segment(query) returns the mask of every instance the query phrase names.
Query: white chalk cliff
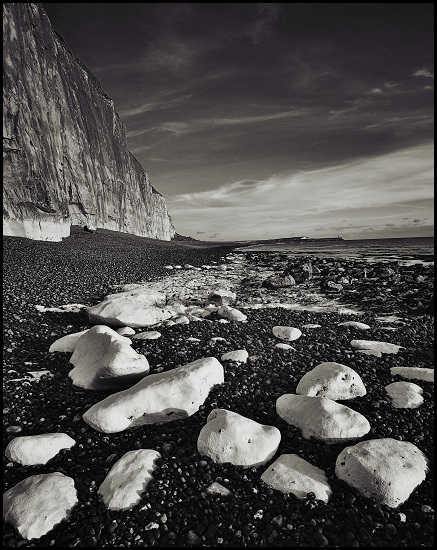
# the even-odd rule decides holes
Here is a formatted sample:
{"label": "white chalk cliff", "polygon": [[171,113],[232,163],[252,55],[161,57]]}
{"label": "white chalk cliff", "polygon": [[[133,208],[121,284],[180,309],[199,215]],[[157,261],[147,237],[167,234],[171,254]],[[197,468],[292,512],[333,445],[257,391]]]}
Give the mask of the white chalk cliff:
{"label": "white chalk cliff", "polygon": [[4,235],[25,237],[40,240],[59,241],[70,234],[70,225],[85,225],[92,229],[101,228],[169,241],[174,235],[174,229],[163,197],[153,188],[143,167],[128,151],[124,126],[115,110],[113,101],[106,95],[97,79],[71,52],[61,37],[54,32],[47,16],[40,4],[30,3],[3,3],[3,67],[4,71],[3,106],[3,227]]}

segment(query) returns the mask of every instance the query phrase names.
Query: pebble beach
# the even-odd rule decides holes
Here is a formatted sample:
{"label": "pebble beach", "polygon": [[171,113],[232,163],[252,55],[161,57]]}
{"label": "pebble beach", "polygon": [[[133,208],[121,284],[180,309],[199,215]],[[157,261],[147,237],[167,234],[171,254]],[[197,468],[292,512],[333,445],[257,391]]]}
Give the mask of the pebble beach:
{"label": "pebble beach", "polygon": [[[164,242],[106,231],[85,232],[80,228],[72,228],[71,236],[57,244],[4,236],[3,287],[4,354],[3,453],[14,437],[61,432],[76,440],[71,449],[64,449],[44,465],[22,466],[4,455],[4,493],[31,475],[59,472],[74,479],[78,502],[69,516],[40,538],[23,539],[8,521],[4,523],[3,546],[64,547],[182,546],[195,547],[433,547],[434,517],[433,419],[434,382],[414,379],[422,390],[423,403],[417,408],[395,408],[384,387],[403,378],[391,374],[392,367],[434,368],[433,255],[417,255],[406,262],[374,260],[370,263],[361,258],[308,253],[292,254],[282,250],[245,249],[236,243]],[[224,383],[214,386],[197,412],[188,418],[136,427],[112,435],[99,432],[83,421],[82,415],[93,405],[114,392],[77,388],[69,377],[71,353],[49,353],[50,346],[61,337],[91,328],[85,309],[100,302],[104,297],[134,283],[151,285],[176,298],[194,301],[227,284],[237,295],[235,307],[244,313],[246,320],[222,322],[214,312],[210,318],[186,323],[162,323],[150,329],[160,331],[159,339],[132,339],[132,347],[149,360],[150,374],[166,372],[204,357],[215,357],[224,365]],[[369,420],[370,430],[360,441],[388,438],[413,443],[429,460],[426,478],[397,509],[365,497],[334,474],[338,455],[354,442],[329,443],[303,436],[300,429],[285,422],[274,407],[281,395],[294,393],[301,377],[322,362],[336,362],[350,367],[360,375],[368,393],[346,404]],[[315,498],[313,493],[301,498],[275,490],[259,478],[273,460],[260,467],[245,468],[228,463],[219,464],[198,452],[197,442],[199,434],[212,409],[226,409],[280,430],[281,438],[275,457],[292,452],[324,471],[332,491],[328,503]],[[114,463],[128,451],[151,448],[160,454],[153,476],[138,504],[125,511],[108,510],[97,491]],[[380,356],[358,352],[350,341],[363,338],[400,345],[399,353],[384,353]],[[297,327],[303,334],[288,349],[275,346],[279,341],[272,331],[275,326]],[[247,351],[247,362],[221,360],[224,353],[243,349]],[[207,490],[214,482],[228,490],[225,495]],[[286,272],[295,281],[287,287],[277,280]],[[370,326],[365,333],[354,325],[342,325],[351,320]]]}

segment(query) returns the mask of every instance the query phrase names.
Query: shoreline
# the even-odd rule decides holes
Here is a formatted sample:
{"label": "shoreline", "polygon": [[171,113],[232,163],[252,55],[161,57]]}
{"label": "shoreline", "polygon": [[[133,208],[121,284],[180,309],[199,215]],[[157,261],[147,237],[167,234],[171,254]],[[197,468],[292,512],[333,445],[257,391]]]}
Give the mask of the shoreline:
{"label": "shoreline", "polygon": [[[333,310],[309,311],[275,307],[289,290],[262,287],[262,283],[289,260],[271,253],[265,255],[234,251],[233,246],[190,247],[173,242],[166,244],[110,235],[77,233],[67,245],[5,240],[4,319],[4,407],[9,411],[4,417],[3,448],[16,436],[61,431],[77,440],[72,450],[62,452],[44,466],[22,467],[5,458],[4,491],[33,474],[59,471],[74,478],[79,500],[70,517],[41,538],[24,542],[9,523],[4,525],[4,546],[242,546],[432,546],[433,518],[425,507],[433,507],[433,382],[417,382],[424,390],[425,403],[418,409],[394,409],[384,389],[393,379],[389,370],[395,366],[433,367],[433,316],[420,310],[403,307],[400,295],[382,308],[376,299],[382,287],[377,278],[367,281],[354,303],[363,305],[363,297],[371,297],[359,319],[372,327],[364,336],[354,328],[340,328],[337,323],[358,317]],[[81,418],[83,412],[112,392],[83,390],[72,385],[67,373],[72,369],[67,353],[48,353],[49,346],[59,337],[91,327],[84,312],[72,313],[37,312],[37,303],[51,308],[69,303],[95,304],[118,285],[142,281],[161,282],[169,276],[168,265],[236,265],[246,262],[234,283],[238,303],[248,318],[246,323],[206,321],[157,328],[163,335],[155,341],[133,340],[132,347],[147,356],[152,372],[168,371],[201,357],[219,357],[227,351],[244,348],[250,353],[248,363],[240,365],[224,362],[225,383],[215,387],[197,413],[188,418],[162,424],[134,428],[118,434],[104,435],[90,428]],[[430,470],[425,480],[398,510],[375,504],[334,476],[335,457],[352,442],[331,445],[303,438],[299,429],[287,425],[275,412],[275,401],[280,395],[293,392],[300,377],[322,361],[337,361],[358,371],[369,393],[347,405],[369,418],[371,430],[362,440],[387,437],[413,442],[430,459]],[[216,464],[197,453],[196,439],[212,408],[230,409],[264,424],[277,426],[283,436],[277,454],[296,453],[325,471],[334,493],[328,504],[286,496],[262,483],[259,476],[267,467],[245,469],[227,464]],[[162,454],[159,465],[139,505],[128,511],[107,511],[96,491],[112,464],[127,451],[141,448],[155,449]],[[349,340],[362,337],[404,345],[402,352],[377,358],[355,353]],[[272,325],[302,326],[311,323],[321,324],[323,329],[305,329],[301,338],[292,344],[296,351],[274,349],[277,340],[271,333]],[[205,494],[205,488],[217,481],[232,491],[230,498]],[[323,298],[318,280],[300,282],[301,298],[311,291]],[[214,269],[194,271],[210,285],[219,272]],[[423,267],[411,266],[411,291]],[[34,381],[26,372],[48,370],[50,374]],[[392,312],[400,319],[386,323],[377,319]],[[190,279],[188,270],[181,269],[170,276]],[[8,426],[20,425],[20,434],[7,433]],[[225,338],[211,345],[211,337]]]}

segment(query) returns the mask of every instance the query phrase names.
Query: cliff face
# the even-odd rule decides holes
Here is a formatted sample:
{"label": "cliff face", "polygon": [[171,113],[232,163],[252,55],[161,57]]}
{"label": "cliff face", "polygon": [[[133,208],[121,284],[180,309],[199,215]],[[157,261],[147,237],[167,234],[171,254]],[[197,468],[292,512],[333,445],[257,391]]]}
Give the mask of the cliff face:
{"label": "cliff face", "polygon": [[164,199],[151,185],[148,176],[140,164],[128,151],[124,126],[114,109],[113,101],[105,94],[97,80],[83,64],[73,56],[64,42],[52,29],[49,19],[39,4],[3,3],[4,98],[3,117],[4,164],[3,205],[4,234],[43,240],[59,240],[69,235],[70,225],[86,225],[91,228],[102,228],[170,241],[174,232]]}

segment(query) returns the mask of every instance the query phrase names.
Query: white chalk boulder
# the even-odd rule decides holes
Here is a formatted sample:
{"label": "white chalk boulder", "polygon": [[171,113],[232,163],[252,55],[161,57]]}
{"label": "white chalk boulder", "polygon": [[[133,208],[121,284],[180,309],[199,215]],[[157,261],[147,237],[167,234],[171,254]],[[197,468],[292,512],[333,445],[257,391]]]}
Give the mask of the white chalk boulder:
{"label": "white chalk boulder", "polygon": [[324,471],[295,454],[283,454],[271,464],[265,472],[261,475],[261,479],[268,485],[286,494],[292,493],[298,498],[303,499],[307,497],[307,494],[313,492],[316,499],[326,502],[329,500],[332,491],[329,485],[328,480]]}
{"label": "white chalk boulder", "polygon": [[335,400],[346,400],[365,395],[366,390],[359,374],[352,369],[342,364],[334,362],[325,362],[318,365],[304,375],[299,382],[296,389],[297,394],[315,397],[323,397]]}
{"label": "white chalk boulder", "polygon": [[237,309],[232,307],[228,305],[225,305],[220,307],[217,311],[218,315],[222,318],[226,319],[230,321],[245,321],[247,318],[247,316]]}
{"label": "white chalk boulder", "polygon": [[274,347],[278,349],[288,350],[292,350],[296,351],[296,349],[291,346],[291,345],[283,343],[276,343]]}
{"label": "white chalk boulder", "polygon": [[70,334],[62,337],[53,342],[49,349],[49,353],[58,352],[67,352],[65,353],[73,352],[78,341],[81,336],[90,330],[88,329],[75,333]]}
{"label": "white chalk boulder", "polygon": [[361,322],[355,321],[345,321],[347,322],[342,322],[338,323],[338,326],[342,326],[355,328],[359,330],[369,330],[371,327],[367,324]]}
{"label": "white chalk boulder", "polygon": [[276,452],[281,439],[281,435],[278,429],[273,426],[264,425],[231,411],[223,409],[213,409],[207,419],[207,424],[202,428],[198,437],[197,447],[200,454],[208,456],[216,463],[224,463],[229,462],[237,466],[250,467],[257,467],[264,464],[272,458]]}
{"label": "white chalk boulder", "polygon": [[390,343],[378,341],[364,340],[357,340],[355,339],[350,342],[351,346],[360,350],[369,350],[375,352],[390,354],[397,354],[402,347],[402,346]]}
{"label": "white chalk boulder", "polygon": [[132,339],[139,340],[153,340],[157,339],[161,337],[161,333],[158,331],[145,331],[147,332],[142,332],[134,335],[133,337],[132,335]]}
{"label": "white chalk boulder", "polygon": [[394,382],[384,387],[385,388],[392,401],[393,408],[417,408],[423,404],[423,399],[422,395],[423,391],[421,387],[414,383],[399,381],[401,382]]}
{"label": "white chalk boulder", "polygon": [[117,328],[116,331],[119,335],[126,336],[132,336],[136,334],[135,330],[131,327],[126,326],[124,327]]}
{"label": "white chalk boulder", "polygon": [[288,341],[293,341],[298,339],[302,336],[302,332],[297,328],[286,326],[274,326],[272,330],[274,336],[280,339]]}
{"label": "white chalk boulder", "polygon": [[5,456],[18,463],[24,466],[37,465],[45,464],[63,449],[69,449],[75,445],[76,441],[65,433],[47,433],[45,434],[26,436],[19,436],[10,441],[5,451]]}
{"label": "white chalk boulder", "polygon": [[128,326],[137,328],[154,325],[164,320],[169,319],[175,314],[175,310],[170,306],[166,306],[166,294],[141,287],[131,291],[112,294],[105,297],[104,301],[86,309],[90,323],[102,324],[114,326]]}
{"label": "white chalk boulder", "polygon": [[360,438],[370,431],[370,424],[364,416],[348,407],[330,399],[291,394],[284,394],[276,400],[276,409],[279,416],[289,424],[299,427],[302,431],[302,436],[307,439],[314,437],[328,443],[335,443]]}
{"label": "white chalk boulder", "polygon": [[132,427],[148,424],[163,423],[188,417],[195,413],[204,402],[213,386],[224,382],[224,368],[215,357],[206,357],[166,372],[149,375],[129,389],[116,393],[95,404],[83,415],[83,419],[95,430],[106,433],[113,433],[120,432]]}
{"label": "white chalk boulder", "polygon": [[428,459],[416,446],[411,443],[390,438],[359,442],[355,446],[347,447],[341,452],[336,461],[335,475],[356,489],[367,498],[373,498],[379,503],[390,507],[396,508],[407,500],[416,487],[423,482],[428,471]]}
{"label": "white chalk boulder", "polygon": [[240,350],[236,350],[225,353],[221,356],[221,361],[229,361],[241,363],[246,363],[249,355],[247,351],[244,349],[238,349]]}
{"label": "white chalk boulder", "polygon": [[125,387],[131,385],[147,375],[150,369],[149,363],[144,355],[138,353],[132,348],[130,339],[120,335],[110,328],[103,325],[97,325],[88,330],[78,341],[70,360],[74,367],[69,373],[74,385],[87,389],[100,390]]}
{"label": "white chalk boulder", "polygon": [[409,379],[415,379],[424,381],[429,382],[434,382],[434,368],[409,367],[392,367],[390,370],[392,376],[398,375],[404,378]]}
{"label": "white chalk boulder", "polygon": [[74,486],[74,480],[58,472],[46,474],[40,474],[28,477],[4,493],[3,498],[3,517],[5,521],[11,524],[24,539],[36,539],[41,537],[51,530],[62,521],[69,517],[74,506],[78,503],[77,492]]}
{"label": "white chalk boulder", "polygon": [[152,477],[153,472],[156,468],[155,460],[162,456],[157,451],[149,449],[139,449],[130,451],[124,454],[111,468],[98,490],[107,509],[114,510],[128,510],[139,503]]}

